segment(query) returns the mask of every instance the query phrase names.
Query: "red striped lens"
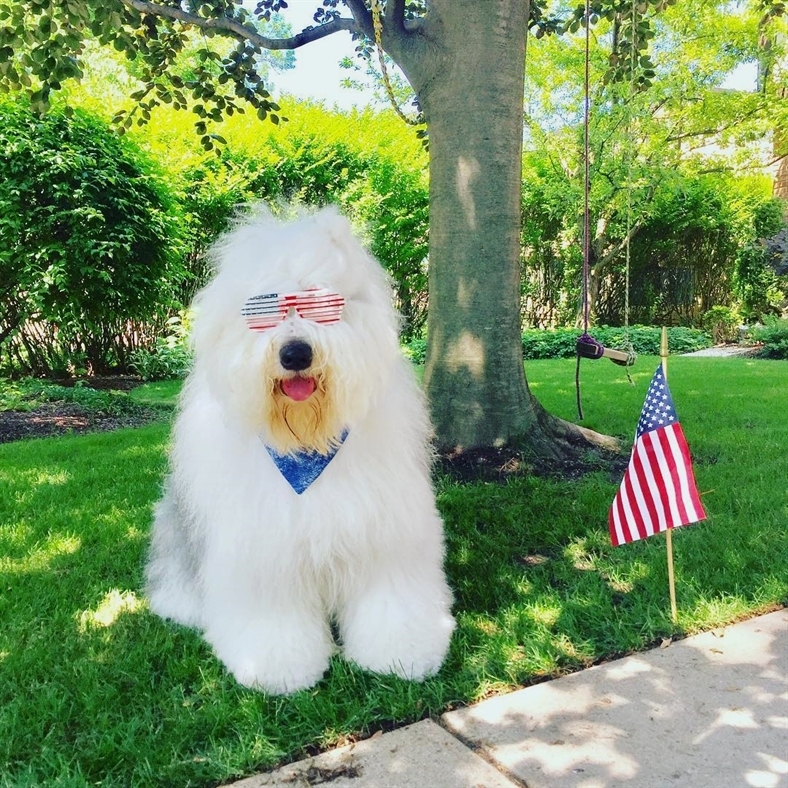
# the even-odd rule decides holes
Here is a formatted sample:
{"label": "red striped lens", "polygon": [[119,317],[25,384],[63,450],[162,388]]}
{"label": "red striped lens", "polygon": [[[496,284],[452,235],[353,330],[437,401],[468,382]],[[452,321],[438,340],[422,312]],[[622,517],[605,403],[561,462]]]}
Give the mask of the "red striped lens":
{"label": "red striped lens", "polygon": [[307,290],[286,294],[270,294],[254,296],[247,301],[242,310],[242,314],[251,330],[262,331],[274,328],[285,319],[291,308],[303,319],[323,325],[329,325],[340,321],[345,301],[341,295],[326,289],[313,288]]}

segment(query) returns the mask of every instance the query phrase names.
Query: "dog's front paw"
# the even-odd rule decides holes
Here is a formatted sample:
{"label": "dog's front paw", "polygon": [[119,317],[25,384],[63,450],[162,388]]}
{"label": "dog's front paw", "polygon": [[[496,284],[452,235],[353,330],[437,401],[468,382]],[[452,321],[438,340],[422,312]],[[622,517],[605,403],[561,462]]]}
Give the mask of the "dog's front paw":
{"label": "dog's front paw", "polygon": [[434,674],[439,670],[447,652],[455,622],[448,610],[438,605],[422,606],[403,604],[401,599],[391,598],[360,605],[355,614],[346,621],[343,630],[344,655],[362,668],[377,673],[392,673],[406,679],[419,681]]}
{"label": "dog's front paw", "polygon": [[237,637],[209,630],[206,635],[216,655],[239,683],[245,686],[278,695],[289,694],[311,687],[319,681],[327,670],[330,658],[335,648],[326,626],[307,628],[300,631],[290,626],[278,627],[268,625],[244,626]]}
{"label": "dog's front paw", "polygon": [[328,667],[328,659],[312,660],[306,659],[276,659],[268,655],[261,660],[252,655],[238,655],[233,659],[218,655],[239,684],[257,690],[261,690],[274,695],[286,695],[314,686],[323,676]]}

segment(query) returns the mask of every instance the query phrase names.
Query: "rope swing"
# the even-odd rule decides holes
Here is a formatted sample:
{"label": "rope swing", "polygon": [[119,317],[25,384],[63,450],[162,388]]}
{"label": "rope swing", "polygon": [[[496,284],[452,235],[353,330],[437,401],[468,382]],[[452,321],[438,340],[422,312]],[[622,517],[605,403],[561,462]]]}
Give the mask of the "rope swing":
{"label": "rope swing", "polygon": [[[631,181],[631,150],[628,159],[627,222],[625,242],[626,250],[625,342],[629,349],[621,350],[605,347],[589,333],[590,304],[589,298],[590,262],[590,145],[589,137],[590,115],[590,0],[585,1],[584,100],[583,146],[584,168],[583,252],[583,334],[576,339],[576,351],[577,359],[575,380],[578,414],[579,421],[583,419],[580,382],[580,362],[582,358],[595,360],[604,357],[627,369],[627,375],[630,380],[628,368],[635,363],[636,355],[629,339],[629,298],[630,252],[629,239],[631,223],[631,202],[629,194],[629,181]],[[626,129],[629,135],[629,117]],[[634,3],[633,5],[633,31],[634,29]],[[631,74],[635,64],[631,63]]]}

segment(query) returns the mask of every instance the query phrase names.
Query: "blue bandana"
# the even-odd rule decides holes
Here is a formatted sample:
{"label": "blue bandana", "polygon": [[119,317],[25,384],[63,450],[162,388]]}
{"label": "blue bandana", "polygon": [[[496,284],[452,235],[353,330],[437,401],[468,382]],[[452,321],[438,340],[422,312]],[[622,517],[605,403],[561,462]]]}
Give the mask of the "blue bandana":
{"label": "blue bandana", "polygon": [[266,449],[281,473],[297,494],[302,494],[321,474],[336,454],[347,436],[347,431],[343,431],[339,439],[339,445],[330,449],[328,454],[322,454],[316,451],[300,451],[283,455],[266,445]]}

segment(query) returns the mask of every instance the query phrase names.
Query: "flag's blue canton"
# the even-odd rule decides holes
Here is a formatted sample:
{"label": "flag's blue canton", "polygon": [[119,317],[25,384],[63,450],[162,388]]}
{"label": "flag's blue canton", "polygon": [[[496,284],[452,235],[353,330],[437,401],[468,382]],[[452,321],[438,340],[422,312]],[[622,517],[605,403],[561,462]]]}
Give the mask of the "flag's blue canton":
{"label": "flag's blue canton", "polygon": [[345,430],[340,437],[340,445],[331,449],[329,453],[325,455],[315,451],[303,451],[283,455],[278,453],[270,447],[266,446],[267,451],[282,474],[298,495],[302,494],[321,474],[336,454],[349,433]]}
{"label": "flag's blue canton", "polygon": [[645,433],[678,422],[677,416],[671,395],[663,371],[660,365],[652,379],[645,401],[637,427],[636,439]]}

